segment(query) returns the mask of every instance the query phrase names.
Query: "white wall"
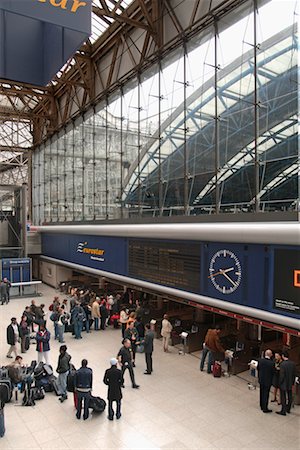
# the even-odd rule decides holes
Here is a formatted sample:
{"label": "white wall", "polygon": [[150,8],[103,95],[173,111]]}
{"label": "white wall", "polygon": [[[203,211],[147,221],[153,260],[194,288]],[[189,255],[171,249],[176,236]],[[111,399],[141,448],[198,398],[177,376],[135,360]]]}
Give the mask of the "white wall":
{"label": "white wall", "polygon": [[42,281],[51,286],[55,288],[56,288],[61,281],[71,280],[72,278],[72,270],[68,268],[44,261],[40,261],[40,277]]}

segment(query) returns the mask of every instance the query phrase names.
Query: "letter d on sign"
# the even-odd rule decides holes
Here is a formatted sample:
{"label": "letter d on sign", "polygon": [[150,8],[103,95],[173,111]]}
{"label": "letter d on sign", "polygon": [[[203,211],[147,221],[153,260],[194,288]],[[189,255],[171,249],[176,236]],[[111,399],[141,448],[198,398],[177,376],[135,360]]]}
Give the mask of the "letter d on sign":
{"label": "letter d on sign", "polygon": [[300,288],[300,270],[294,270],[294,287],[296,287]]}

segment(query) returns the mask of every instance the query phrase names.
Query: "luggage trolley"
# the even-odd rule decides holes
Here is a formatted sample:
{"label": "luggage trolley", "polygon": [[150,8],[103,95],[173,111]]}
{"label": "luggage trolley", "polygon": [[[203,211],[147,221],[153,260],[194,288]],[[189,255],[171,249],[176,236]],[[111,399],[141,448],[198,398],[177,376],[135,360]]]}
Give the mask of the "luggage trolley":
{"label": "luggage trolley", "polygon": [[179,336],[181,337],[182,345],[182,350],[179,350],[179,354],[181,354],[185,355],[187,352],[187,341],[188,333],[183,331]]}

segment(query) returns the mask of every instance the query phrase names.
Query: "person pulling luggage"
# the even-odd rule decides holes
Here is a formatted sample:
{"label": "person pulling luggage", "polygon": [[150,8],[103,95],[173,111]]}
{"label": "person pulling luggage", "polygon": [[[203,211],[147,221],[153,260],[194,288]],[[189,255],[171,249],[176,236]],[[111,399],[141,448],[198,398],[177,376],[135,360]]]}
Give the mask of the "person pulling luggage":
{"label": "person pulling luggage", "polygon": [[[123,346],[119,351],[117,357],[118,355],[118,360],[121,367],[122,372],[122,376],[124,377],[124,373],[126,369],[128,369],[130,376],[132,384],[132,388],[136,389],[140,386],[136,384],[134,375],[133,366],[132,361],[133,363],[133,356],[131,347],[131,343],[129,339],[125,339],[122,341],[123,345]],[[121,386],[124,387],[124,384]]]}
{"label": "person pulling luggage", "polygon": [[108,419],[113,421],[114,415],[113,402],[116,401],[116,418],[120,420],[121,414],[121,406],[122,392],[121,388],[124,382],[123,377],[122,371],[119,369],[117,367],[118,360],[115,358],[111,358],[110,362],[111,368],[106,370],[104,376],[103,381],[108,387],[108,397],[107,395],[109,406],[108,404],[109,410]]}
{"label": "person pulling luggage", "polygon": [[83,359],[81,364],[81,368],[76,371],[74,383],[77,396],[77,410],[76,415],[77,419],[81,419],[82,405],[84,401],[84,410],[83,419],[86,420],[89,416],[89,403],[90,395],[92,390],[93,376],[93,372],[91,368],[87,367],[88,363],[87,359]]}

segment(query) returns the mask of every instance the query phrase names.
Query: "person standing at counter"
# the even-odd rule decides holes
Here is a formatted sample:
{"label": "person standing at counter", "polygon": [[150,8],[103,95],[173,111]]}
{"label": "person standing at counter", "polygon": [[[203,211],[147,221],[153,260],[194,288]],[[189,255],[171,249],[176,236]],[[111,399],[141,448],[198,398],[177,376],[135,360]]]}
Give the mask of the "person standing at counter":
{"label": "person standing at counter", "polygon": [[279,390],[279,395],[280,393],[280,387],[279,383],[280,371],[280,366],[282,362],[282,359],[280,353],[275,353],[275,359],[274,357],[275,366],[275,370],[272,384],[274,388],[274,396],[273,400],[270,401],[273,402],[277,402],[279,406],[281,403],[280,399],[280,394],[279,396],[279,402],[277,399],[277,393]]}
{"label": "person standing at counter", "polygon": [[210,351],[209,358],[208,368],[207,373],[211,373],[212,367],[215,361],[224,359],[225,350],[221,344],[219,334],[220,336],[221,329],[219,325],[216,325],[215,328],[210,330],[210,333],[207,334],[205,344],[209,350]]}
{"label": "person standing at counter", "polygon": [[210,373],[211,373],[211,364],[212,366],[211,359],[211,353],[208,347],[207,343],[209,339],[210,331],[211,333],[212,329],[208,329],[207,333],[206,333],[203,345],[203,349],[201,358],[200,367],[200,371],[203,371],[205,362],[207,356],[208,354],[208,361],[207,372]]}
{"label": "person standing at counter", "polygon": [[173,330],[173,326],[172,325],[169,321],[168,319],[169,319],[167,314],[165,314],[162,321],[161,335],[163,338],[163,346],[164,352],[168,352],[169,351],[168,348],[172,330]]}
{"label": "person standing at counter", "polygon": [[285,415],[290,413],[291,409],[292,401],[292,388],[295,383],[296,375],[296,366],[294,362],[289,359],[289,354],[287,351],[283,351],[281,357],[282,355],[282,362],[280,368],[279,383],[280,389],[281,407],[281,411],[276,413],[280,415]]}
{"label": "person standing at counter", "polygon": [[270,389],[272,385],[273,379],[275,372],[275,363],[272,359],[273,354],[271,350],[265,350],[265,356],[258,361],[258,367],[257,365],[258,372],[258,376],[260,387],[260,407],[263,413],[269,413],[273,411],[268,408],[269,397]]}

